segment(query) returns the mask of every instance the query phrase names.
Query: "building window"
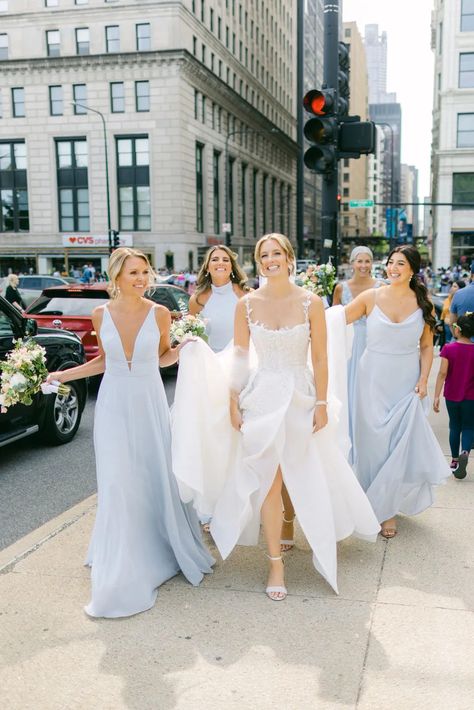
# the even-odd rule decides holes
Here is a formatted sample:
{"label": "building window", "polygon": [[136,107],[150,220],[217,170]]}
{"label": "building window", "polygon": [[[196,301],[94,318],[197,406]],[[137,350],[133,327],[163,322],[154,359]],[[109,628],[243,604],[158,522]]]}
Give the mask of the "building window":
{"label": "building window", "polygon": [[285,231],[284,214],[285,188],[283,183],[280,183],[279,209],[280,225],[279,229],[281,234],[284,234]]}
{"label": "building window", "polygon": [[474,53],[461,53],[459,56],[459,88],[470,88],[474,87]]}
{"label": "building window", "polygon": [[55,86],[49,86],[49,91],[50,113],[51,116],[58,116],[63,115],[63,93],[62,86],[57,85]]}
{"label": "building window", "polygon": [[46,32],[47,55],[51,57],[60,56],[60,34],[59,30],[50,30]]}
{"label": "building window", "polygon": [[151,50],[151,28],[149,23],[142,23],[136,25],[136,45],[137,51],[146,51]]}
{"label": "building window", "polygon": [[45,0],[45,6],[48,7],[55,7],[59,5],[59,0]]}
{"label": "building window", "polygon": [[24,88],[16,87],[18,88],[12,88],[11,92],[12,96],[12,111],[13,117],[25,117],[25,92]]}
{"label": "building window", "polygon": [[110,85],[110,92],[111,112],[116,113],[125,112],[125,101],[124,82],[112,82]]}
{"label": "building window", "polygon": [[248,167],[246,163],[242,163],[241,170],[241,198],[242,220],[242,235],[245,237],[247,233],[247,171]]}
{"label": "building window", "polygon": [[461,7],[461,31],[474,31],[474,0],[462,0]]}
{"label": "building window", "polygon": [[109,53],[120,52],[120,31],[119,26],[115,25],[113,26],[108,26],[105,28],[106,38],[106,52]]}
{"label": "building window", "polygon": [[204,230],[204,210],[203,187],[203,159],[204,147],[201,143],[196,143],[195,165],[196,179],[196,231],[202,233]]}
{"label": "building window", "polygon": [[76,54],[80,55],[84,55],[89,54],[90,50],[89,28],[76,28],[75,32],[76,38]]}
{"label": "building window", "polygon": [[235,233],[234,232],[234,170],[235,158],[229,156],[228,159],[228,211],[229,209],[228,215],[226,215],[231,226],[231,234]]}
{"label": "building window", "polygon": [[203,94],[201,101],[201,121],[204,125],[206,122],[206,98]]}
{"label": "building window", "polygon": [[76,231],[84,232],[90,230],[89,209],[88,174],[88,149],[87,142],[84,138],[76,139],[56,139],[56,152],[59,216],[59,231],[63,232]]}
{"label": "building window", "polygon": [[263,223],[263,227],[264,233],[268,233],[268,224],[267,205],[268,183],[269,178],[268,174],[264,174],[263,177],[262,205]]}
{"label": "building window", "polygon": [[214,11],[211,7],[210,12],[210,31],[213,32],[214,32]]}
{"label": "building window", "polygon": [[213,206],[214,228],[214,232],[216,235],[220,233],[220,224],[221,220],[220,211],[220,154],[218,151],[214,151],[213,156]]}
{"label": "building window", "polygon": [[258,170],[254,168],[253,171],[252,196],[252,207],[253,229],[253,237],[257,239],[258,229]]}
{"label": "building window", "polygon": [[8,59],[9,47],[8,39],[8,35],[5,33],[0,33],[0,60]]}
{"label": "building window", "polygon": [[84,5],[88,4],[89,0],[75,0],[75,4],[78,5]]}
{"label": "building window", "polygon": [[117,160],[117,178],[119,193],[119,230],[147,231],[151,229],[151,209],[149,179],[149,141],[148,135],[116,138]]}
{"label": "building window", "polygon": [[83,106],[87,104],[87,88],[86,84],[74,84],[73,87],[73,101],[80,105],[74,105],[74,112],[76,115],[83,114],[87,113],[87,109]]}
{"label": "building window", "polygon": [[16,232],[29,230],[29,218],[26,163],[27,159],[26,146],[24,142],[0,142],[0,201],[1,205],[0,220],[0,232]]}
{"label": "building window", "polygon": [[272,218],[271,229],[272,231],[276,231],[276,178],[272,178],[271,189],[271,214]]}
{"label": "building window", "polygon": [[460,148],[474,147],[474,113],[464,113],[462,114],[458,114],[457,133],[457,147]]}
{"label": "building window", "polygon": [[[452,208],[454,209],[474,209],[474,173],[453,173],[453,187],[452,202],[458,204]],[[463,208],[463,203],[470,203],[470,205]]]}
{"label": "building window", "polygon": [[3,99],[1,91],[1,88],[0,90],[0,119],[3,118]]}
{"label": "building window", "polygon": [[150,94],[149,81],[136,81],[135,84],[135,89],[136,111],[139,112],[145,112],[150,111]]}

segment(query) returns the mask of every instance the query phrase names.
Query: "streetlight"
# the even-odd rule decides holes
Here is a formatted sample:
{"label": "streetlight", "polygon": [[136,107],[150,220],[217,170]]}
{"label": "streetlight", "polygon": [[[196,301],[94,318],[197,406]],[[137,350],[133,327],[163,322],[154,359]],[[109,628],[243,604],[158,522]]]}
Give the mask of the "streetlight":
{"label": "streetlight", "polygon": [[225,230],[225,240],[226,246],[231,247],[231,238],[233,227],[233,225],[230,221],[229,179],[232,175],[229,175],[229,141],[232,136],[240,134],[241,135],[249,133],[262,134],[270,133],[273,134],[277,134],[281,132],[276,128],[265,130],[248,128],[244,129],[234,130],[226,134],[224,154],[225,168],[224,172],[225,176],[224,187],[224,195],[225,217],[226,226],[230,226],[230,231]]}
{"label": "streetlight", "polygon": [[101,112],[97,110],[79,102],[71,101],[72,105],[81,107],[88,111],[98,114],[101,118],[103,126],[103,135],[105,159],[106,194],[107,204],[108,237],[109,250],[109,254],[111,254],[113,250],[113,243],[111,223],[110,191],[109,184],[108,157],[107,139],[106,124],[104,116]]}
{"label": "streetlight", "polygon": [[390,144],[391,148],[390,177],[390,199],[391,205],[390,210],[389,239],[390,251],[396,239],[397,224],[396,226],[396,213],[394,209],[394,134],[394,130],[391,124],[384,122],[379,122],[375,121],[376,125],[382,126],[391,130],[391,140]]}

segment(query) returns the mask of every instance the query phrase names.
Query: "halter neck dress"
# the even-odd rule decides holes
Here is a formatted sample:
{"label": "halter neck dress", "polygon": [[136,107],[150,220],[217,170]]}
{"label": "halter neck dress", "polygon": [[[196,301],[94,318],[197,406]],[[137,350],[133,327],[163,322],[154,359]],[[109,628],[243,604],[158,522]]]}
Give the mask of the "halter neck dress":
{"label": "halter neck dress", "polygon": [[233,338],[234,320],[236,305],[239,299],[234,291],[233,284],[230,280],[228,283],[222,286],[217,286],[211,285],[212,292],[204,307],[200,312],[200,316],[207,321],[206,326],[209,346],[216,352],[223,350]]}
{"label": "halter neck dress", "polygon": [[86,563],[91,566],[92,598],[84,610],[92,617],[120,617],[135,614],[153,606],[160,585],[181,571],[192,584],[198,585],[205,572],[211,572],[212,559],[202,542],[198,521],[194,509],[181,503],[171,465],[170,415],[159,368],[158,352],[160,333],[155,316],[155,307],[151,307],[136,337],[131,361],[127,362],[120,336],[107,305],[104,309],[100,335],[106,357],[106,367],[97,399],[94,424],[94,443],[96,459],[98,494],[97,514]]}

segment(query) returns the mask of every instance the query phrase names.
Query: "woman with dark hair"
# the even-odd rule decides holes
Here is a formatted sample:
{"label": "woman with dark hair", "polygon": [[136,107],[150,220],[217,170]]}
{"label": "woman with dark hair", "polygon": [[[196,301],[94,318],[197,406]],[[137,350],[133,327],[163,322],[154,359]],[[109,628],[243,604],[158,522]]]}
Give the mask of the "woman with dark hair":
{"label": "woman with dark hair", "polygon": [[354,469],[371,503],[382,528],[381,534],[388,539],[397,534],[396,517],[398,513],[413,515],[421,512],[433,503],[433,488],[449,477],[450,469],[427,420],[427,384],[433,358],[433,329],[436,323],[426,287],[419,281],[420,253],[413,246],[401,246],[392,250],[387,260],[388,287],[365,291],[345,307],[347,324],[367,315],[367,345],[359,365],[354,413]]}
{"label": "woman with dark hair", "polygon": [[232,339],[235,309],[238,301],[249,289],[246,282],[247,276],[237,261],[237,255],[225,245],[218,245],[209,249],[205,257],[197,278],[196,289],[190,300],[189,310],[192,315],[199,315],[207,321],[206,328],[210,347],[216,352],[223,350]]}

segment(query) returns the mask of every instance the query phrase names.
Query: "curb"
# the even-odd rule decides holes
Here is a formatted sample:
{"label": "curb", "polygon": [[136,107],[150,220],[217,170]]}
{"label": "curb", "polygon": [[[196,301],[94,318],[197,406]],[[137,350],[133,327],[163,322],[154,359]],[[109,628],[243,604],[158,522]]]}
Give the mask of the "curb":
{"label": "curb", "polygon": [[0,574],[7,574],[13,570],[17,563],[24,559],[34,552],[51,539],[73,525],[90,512],[95,509],[96,505],[97,494],[94,494],[74,506],[46,523],[14,543],[10,546],[0,551]]}

